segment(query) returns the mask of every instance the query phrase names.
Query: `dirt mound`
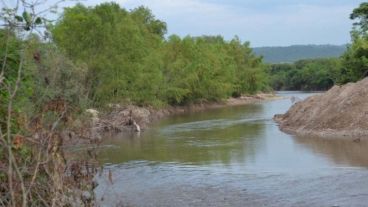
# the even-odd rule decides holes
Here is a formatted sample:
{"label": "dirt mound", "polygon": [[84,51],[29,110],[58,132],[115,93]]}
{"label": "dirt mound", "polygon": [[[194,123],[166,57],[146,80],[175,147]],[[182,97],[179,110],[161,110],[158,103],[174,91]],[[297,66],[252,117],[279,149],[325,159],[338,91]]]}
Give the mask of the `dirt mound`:
{"label": "dirt mound", "polygon": [[352,138],[368,138],[368,77],[356,83],[351,83],[341,86],[335,86],[325,93],[309,97],[305,101],[298,102],[291,107],[288,112],[282,115],[275,115],[274,120],[279,123],[282,130],[292,134],[319,136],[330,138],[341,138],[345,137]]}

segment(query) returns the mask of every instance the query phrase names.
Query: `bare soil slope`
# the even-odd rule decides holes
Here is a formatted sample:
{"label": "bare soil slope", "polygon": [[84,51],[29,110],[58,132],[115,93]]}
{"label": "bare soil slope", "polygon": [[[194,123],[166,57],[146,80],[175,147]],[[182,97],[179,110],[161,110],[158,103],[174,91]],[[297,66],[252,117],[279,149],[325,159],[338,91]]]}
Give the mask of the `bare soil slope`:
{"label": "bare soil slope", "polygon": [[282,115],[275,115],[274,120],[279,123],[282,130],[287,132],[300,135],[319,136],[329,138],[351,138],[355,139],[360,138],[364,138],[368,139],[368,77],[356,83],[351,83],[341,86],[335,86],[325,93],[310,97],[303,101],[298,102],[291,107],[288,112]]}

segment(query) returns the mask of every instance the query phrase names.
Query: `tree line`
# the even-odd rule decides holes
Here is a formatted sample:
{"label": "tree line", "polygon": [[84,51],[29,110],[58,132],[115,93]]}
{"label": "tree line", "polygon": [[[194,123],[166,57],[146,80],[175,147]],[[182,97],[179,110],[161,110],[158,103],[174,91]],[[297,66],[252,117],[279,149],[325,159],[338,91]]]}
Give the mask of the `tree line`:
{"label": "tree line", "polygon": [[[242,42],[236,37],[228,42],[220,36],[182,37],[174,35],[166,37],[166,23],[156,19],[148,8],[141,7],[128,11],[115,3],[106,3],[93,7],[87,7],[80,4],[64,10],[63,14],[55,24],[36,14],[34,1],[19,1],[25,7],[23,12],[16,8],[3,8],[0,13],[0,20],[5,26],[0,28],[0,202],[6,206],[30,206],[78,205],[93,206],[96,183],[93,178],[97,171],[98,164],[96,148],[101,140],[90,117],[84,112],[87,107],[103,107],[113,103],[160,107],[222,100],[232,96],[236,97],[245,94],[252,94],[269,89],[265,67],[261,58],[254,55],[247,42]],[[86,143],[93,147],[81,152],[79,157],[68,157],[64,155],[66,146],[75,144]],[[37,31],[40,26],[45,29]]]}
{"label": "tree line", "polygon": [[355,82],[362,79],[368,75],[368,3],[362,3],[359,7],[355,8],[351,14],[350,19],[355,21],[351,33],[352,42],[348,45],[345,53],[340,58],[326,58],[303,60],[297,61],[293,63],[277,64],[270,64],[267,69],[271,86],[276,90],[326,90],[335,85],[339,85],[351,82]]}
{"label": "tree line", "polygon": [[89,99],[97,105],[114,102],[123,102],[141,105],[179,105],[204,101],[216,101],[243,94],[252,94],[262,90],[268,90],[267,78],[261,58],[254,55],[247,42],[241,42],[238,37],[226,42],[221,36],[181,37],[174,35],[165,38],[166,30],[166,23],[156,19],[148,8],[141,7],[128,11],[115,3],[105,3],[94,7],[87,7],[79,4],[74,7],[65,9],[64,14],[52,29],[52,35],[55,43],[75,63],[86,64],[87,70],[85,85]]}
{"label": "tree line", "polygon": [[330,58],[326,59],[309,59],[296,61],[295,63],[275,64],[270,65],[268,69],[268,73],[270,76],[270,84],[274,90],[297,90],[312,91],[327,90],[335,84],[340,82],[341,74],[340,76],[341,61],[337,58]]}
{"label": "tree line", "polygon": [[[87,7],[81,4],[65,9],[62,15],[55,24],[47,24],[48,31],[50,31],[51,41],[45,41],[35,34],[21,38],[17,32],[4,28],[0,30],[0,52],[4,82],[15,84],[20,57],[18,51],[25,50],[26,57],[22,63],[25,67],[22,73],[23,83],[19,89],[16,103],[21,106],[30,105],[28,111],[37,111],[40,106],[49,100],[58,98],[80,107],[95,106],[103,106],[110,103],[116,103],[157,106],[178,105],[207,101],[217,101],[232,97],[238,97],[244,94],[253,94],[260,91],[279,90],[326,90],[334,85],[359,80],[367,76],[368,66],[367,3],[363,3],[351,13],[351,19],[356,20],[352,33],[352,42],[340,58],[328,58],[301,60],[294,63],[276,64],[264,64],[261,57],[255,55],[247,42],[241,42],[237,36],[229,41],[225,40],[221,36],[181,37],[174,35],[165,38],[167,30],[166,23],[155,18],[149,8],[141,7],[128,11],[115,3],[104,3],[93,7]],[[0,104],[5,105],[9,94],[3,87],[0,91]],[[0,110],[0,115],[5,116],[6,110],[3,106]],[[29,47],[21,48],[26,42]]]}
{"label": "tree line", "polygon": [[[65,9],[62,15],[56,23],[47,25],[52,37],[51,41],[45,42],[35,35],[21,39],[14,33],[10,35],[9,51],[18,50],[21,43],[25,41],[32,42],[33,48],[28,48],[28,57],[23,79],[27,79],[28,87],[23,92],[51,100],[57,97],[62,98],[77,105],[88,105],[103,106],[109,103],[118,103],[159,106],[172,105],[182,105],[205,101],[219,101],[232,96],[237,97],[243,94],[253,94],[260,91],[279,90],[326,90],[334,85],[359,80],[367,75],[367,41],[365,16],[367,4],[363,3],[353,11],[351,18],[357,20],[352,33],[352,42],[341,58],[328,58],[301,60],[294,63],[276,64],[264,64],[261,57],[255,55],[247,42],[241,42],[237,36],[229,41],[225,40],[221,36],[181,37],[174,35],[166,37],[167,29],[166,23],[155,18],[151,11],[143,6],[129,11],[114,3],[104,3],[93,7],[87,7],[81,4]],[[7,67],[16,68],[17,63],[16,52],[7,57]],[[16,73],[9,71],[6,75],[8,80],[16,77]],[[5,29],[0,32],[0,38],[9,38]],[[47,88],[47,96],[35,95],[45,88]],[[22,100],[29,101],[31,96],[24,95]],[[7,93],[3,91],[0,95],[4,101]],[[1,51],[4,58],[5,44]],[[42,104],[40,100],[30,102]],[[57,63],[57,67],[50,66]]]}

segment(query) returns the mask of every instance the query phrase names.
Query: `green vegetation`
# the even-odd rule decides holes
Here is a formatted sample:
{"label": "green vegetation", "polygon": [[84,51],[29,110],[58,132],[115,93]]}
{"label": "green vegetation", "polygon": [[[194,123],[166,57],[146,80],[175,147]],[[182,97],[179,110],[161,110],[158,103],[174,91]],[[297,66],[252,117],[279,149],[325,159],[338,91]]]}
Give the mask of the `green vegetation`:
{"label": "green vegetation", "polygon": [[326,90],[333,86],[335,83],[339,83],[341,77],[340,72],[341,64],[339,59],[335,58],[329,59],[321,59],[301,60],[296,62],[292,64],[276,64],[270,65],[269,69],[270,81],[272,87],[276,90]]}
{"label": "green vegetation", "polygon": [[352,36],[352,45],[348,47],[347,51],[342,57],[342,83],[360,80],[368,75],[368,32],[367,34],[368,28],[368,3],[362,3],[358,8],[354,9],[350,17],[353,20],[358,20],[354,24],[353,32],[351,32]]}
{"label": "green vegetation", "polygon": [[[156,19],[148,8],[142,7],[129,11],[114,3],[106,3],[93,7],[87,7],[80,4],[66,9],[58,21],[54,24],[36,15],[34,2],[18,1],[25,8],[2,8],[0,15],[1,26],[0,31],[0,200],[4,206],[50,206],[93,205],[93,190],[96,186],[93,180],[98,164],[94,148],[73,159],[64,156],[64,140],[72,145],[73,141],[98,145],[98,137],[91,129],[92,123],[84,119],[82,110],[91,106],[102,107],[111,103],[134,104],[142,106],[162,107],[168,105],[184,105],[194,103],[217,101],[228,98],[270,90],[270,85],[276,90],[326,90],[334,84],[340,84],[361,79],[368,75],[368,3],[364,3],[352,12],[351,19],[357,20],[352,33],[352,43],[341,58],[301,60],[291,64],[276,64],[267,66],[251,49],[248,42],[242,42],[236,37],[229,41],[225,40],[220,36],[180,37],[173,35],[166,38],[166,23]],[[46,35],[37,36],[34,30],[41,26],[45,28]]]}
{"label": "green vegetation", "polygon": [[[93,177],[96,172],[97,163],[95,157],[84,155],[88,152],[83,152],[79,158],[67,159],[64,155],[63,143],[66,139],[65,134],[69,134],[69,143],[78,142],[89,143],[92,147],[97,143],[91,135],[85,140],[80,139],[83,135],[80,130],[89,126],[89,121],[80,122],[84,117],[78,117],[79,123],[75,120],[83,106],[89,102],[83,94],[85,94],[83,83],[86,72],[83,67],[78,66],[64,56],[53,43],[42,40],[35,33],[35,29],[48,21],[36,15],[33,2],[20,1],[18,6],[22,5],[24,10],[19,16],[17,8],[2,8],[0,15],[0,20],[5,26],[0,29],[0,179],[0,202],[2,206],[67,206],[83,204],[87,206],[93,203],[93,189],[97,186],[93,184]],[[93,150],[88,153],[93,154]]]}
{"label": "green vegetation", "polygon": [[114,102],[122,102],[143,105],[151,105],[160,106],[168,104],[184,104],[202,101],[215,101],[227,98],[232,95],[239,95],[268,89],[266,77],[261,60],[253,54],[248,43],[242,43],[236,38],[228,42],[219,36],[211,37],[192,37],[188,36],[183,39],[174,35],[165,40],[166,24],[154,17],[149,9],[142,7],[129,11],[125,10],[115,3],[106,3],[93,7],[86,7],[80,4],[72,8],[67,8],[62,17],[53,28],[52,33],[56,44],[65,51],[69,58],[78,63],[85,63],[88,69],[88,74],[85,86],[88,90],[88,97],[95,103],[99,105]]}
{"label": "green vegetation", "polygon": [[334,58],[340,57],[347,49],[347,45],[292,45],[294,46],[278,47],[259,47],[253,48],[254,53],[260,56],[262,56],[265,63],[273,64],[284,63],[292,63],[299,60],[308,59]]}
{"label": "green vegetation", "polygon": [[272,87],[277,90],[327,90],[335,84],[343,84],[349,82],[354,82],[368,76],[368,3],[362,3],[358,8],[354,9],[350,17],[353,20],[357,20],[351,33],[352,39],[352,43],[348,47],[345,53],[339,58],[301,60],[294,63],[286,64],[274,64],[269,66],[268,72],[270,75],[270,82]]}
{"label": "green vegetation", "polygon": [[[69,60],[63,56],[53,44],[41,42],[37,36],[30,35],[26,40],[22,40],[15,35],[12,31],[5,29],[0,30],[0,43],[4,47],[0,47],[1,59],[0,59],[3,64],[3,87],[0,88],[0,105],[5,106],[9,104],[9,99],[12,94],[10,89],[17,87],[16,94],[13,101],[13,113],[14,121],[21,115],[28,118],[43,110],[42,108],[49,102],[57,99],[64,100],[69,103],[71,108],[73,107],[77,108],[87,104],[89,100],[82,94],[85,94],[83,83],[85,78],[86,70],[82,67],[78,67]],[[0,112],[1,117],[7,117],[7,107],[1,107]],[[6,124],[4,119],[0,119],[0,126],[4,129]],[[17,82],[18,78],[21,79]]]}
{"label": "green vegetation", "polygon": [[[6,206],[68,206],[79,205],[92,206],[94,202],[94,189],[96,185],[93,179],[97,172],[96,147],[101,140],[91,120],[83,112],[88,106],[102,107],[112,103],[131,104],[160,107],[168,105],[182,105],[207,101],[216,101],[244,94],[250,94],[269,89],[267,75],[261,59],[253,54],[247,42],[243,43],[237,38],[227,42],[220,36],[187,37],[181,38],[175,35],[165,38],[166,24],[154,17],[149,9],[142,7],[128,11],[113,3],[107,3],[92,7],[86,7],[80,4],[65,10],[62,17],[53,26],[44,18],[38,17],[32,2],[22,1],[24,11],[13,9],[3,9],[0,17],[5,26],[0,29],[0,160],[0,203]],[[88,149],[81,151],[78,157],[66,156],[64,149],[75,143],[91,145]],[[41,26],[46,28],[46,34],[52,34],[52,39],[47,35],[36,35],[35,29]]]}

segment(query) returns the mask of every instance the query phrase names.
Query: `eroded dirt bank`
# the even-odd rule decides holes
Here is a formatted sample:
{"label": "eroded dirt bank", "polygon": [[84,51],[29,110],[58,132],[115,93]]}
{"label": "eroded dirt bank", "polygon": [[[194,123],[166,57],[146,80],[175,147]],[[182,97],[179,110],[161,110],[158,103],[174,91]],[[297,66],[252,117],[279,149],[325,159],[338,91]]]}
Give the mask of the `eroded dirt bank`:
{"label": "eroded dirt bank", "polygon": [[261,101],[272,100],[280,98],[274,94],[267,94],[264,93],[251,96],[244,96],[237,98],[231,98],[223,102],[210,103],[206,102],[198,104],[193,104],[185,106],[169,106],[163,109],[156,109],[149,107],[140,107],[131,105],[122,107],[118,106],[116,107],[109,113],[99,116],[95,123],[97,129],[101,132],[112,132],[132,131],[136,130],[133,123],[134,122],[139,125],[140,129],[143,130],[149,126],[149,124],[162,118],[166,117],[170,115],[181,114],[200,111],[217,108],[231,106],[235,106],[247,104],[256,103]]}
{"label": "eroded dirt bank", "polygon": [[274,120],[279,123],[281,129],[286,132],[301,135],[325,137],[326,138],[341,138],[356,139],[361,138],[368,139],[368,77],[356,83],[351,83],[341,86],[335,86],[325,93],[309,97],[305,100],[295,104],[289,109],[287,113],[280,115],[275,115]]}

